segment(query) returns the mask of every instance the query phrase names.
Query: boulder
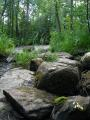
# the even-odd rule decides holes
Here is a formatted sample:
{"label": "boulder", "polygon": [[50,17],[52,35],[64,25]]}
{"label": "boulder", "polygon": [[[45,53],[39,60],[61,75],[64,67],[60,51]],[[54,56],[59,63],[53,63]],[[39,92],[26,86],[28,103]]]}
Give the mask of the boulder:
{"label": "boulder", "polygon": [[7,119],[14,120],[18,120],[22,117],[21,116],[16,114],[16,113],[7,102],[4,96],[3,95],[2,91],[3,89],[7,90],[5,89],[10,89],[11,91],[15,88],[19,87],[20,86],[32,86],[34,78],[33,73],[32,71],[31,73],[31,71],[19,68],[16,68],[8,70],[5,74],[4,73],[0,79],[0,120],[9,120]]}
{"label": "boulder", "polygon": [[[9,119],[14,120],[26,119],[37,120],[43,120],[50,117],[51,112],[53,108],[52,102],[55,96],[50,94],[43,91],[41,91],[33,87],[34,78],[33,73],[31,71],[19,68],[14,68],[5,73],[1,78],[0,83],[0,100],[3,100],[1,101],[0,102],[0,120],[5,120]],[[2,91],[3,89],[3,93],[2,95]],[[4,93],[5,97],[3,95]],[[7,99],[7,101],[5,100]],[[5,98],[6,96],[6,99]]]}
{"label": "boulder", "polygon": [[79,72],[77,67],[74,67],[70,65],[56,62],[50,63],[43,62],[38,69],[36,73],[36,76],[35,85],[37,88],[46,90],[52,93],[54,93],[58,95],[72,95],[76,94],[77,88],[78,83],[80,78]]}
{"label": "boulder", "polygon": [[82,78],[79,83],[79,90],[81,95],[86,95],[84,96],[90,95],[90,71],[86,72],[85,73],[83,72],[82,74]]}
{"label": "boulder", "polygon": [[43,61],[43,59],[41,58],[35,58],[37,59],[32,59],[30,63],[30,70],[36,72],[38,68]]}
{"label": "boulder", "polygon": [[33,84],[34,80],[33,72],[30,71],[25,69],[17,68],[13,68],[15,69],[11,69],[9,70],[4,74],[3,75],[0,79],[0,90],[6,89],[15,88],[19,86],[26,85],[28,86],[29,84],[29,86]]}
{"label": "boulder", "polygon": [[90,52],[87,53],[86,52],[82,58],[81,57],[82,68],[83,72],[85,70],[90,70]]}
{"label": "boulder", "polygon": [[81,66],[80,62],[76,61],[77,60],[73,60],[66,58],[59,58],[58,60],[58,64],[59,63],[70,65],[74,67],[76,67],[80,68]]}
{"label": "boulder", "polygon": [[52,112],[52,116],[51,114],[53,120],[90,120],[90,97],[75,96],[71,96],[73,97],[68,97],[68,99],[69,100],[65,101],[65,103],[58,105],[55,106]]}
{"label": "boulder", "polygon": [[69,59],[73,59],[73,56],[70,54],[66,52],[53,53],[49,51],[50,52],[41,53],[40,52],[39,57],[43,59],[43,60],[47,60],[48,58],[48,56],[56,55],[56,57],[65,59],[65,58]]}
{"label": "boulder", "polygon": [[25,119],[38,120],[46,120],[48,117],[49,119],[53,108],[52,102],[55,96],[51,94],[44,91],[42,91],[32,87],[18,87],[20,88],[9,90],[4,90],[3,93],[5,96],[7,100],[11,105],[14,110],[22,117]]}
{"label": "boulder", "polygon": [[64,52],[59,52],[58,55],[59,58],[62,58],[73,59],[73,57],[70,53]]}
{"label": "boulder", "polygon": [[50,62],[51,60],[51,62],[56,61],[58,56],[57,55],[56,53],[53,53],[49,51],[45,53],[43,53],[39,56],[42,56],[42,58],[45,62],[46,61]]}

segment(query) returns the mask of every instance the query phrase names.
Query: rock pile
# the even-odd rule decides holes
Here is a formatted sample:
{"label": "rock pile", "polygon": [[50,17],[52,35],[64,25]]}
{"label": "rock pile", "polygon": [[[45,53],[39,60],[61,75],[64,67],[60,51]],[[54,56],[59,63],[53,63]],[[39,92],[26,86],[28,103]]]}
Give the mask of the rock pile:
{"label": "rock pile", "polygon": [[[0,79],[0,120],[8,120],[8,118],[12,120],[21,120],[19,119],[28,120],[77,120],[75,119],[84,120],[90,120],[90,96],[89,98],[90,92],[90,58],[90,52],[86,53],[82,58],[81,56],[81,61],[79,61],[73,60],[73,56],[67,53],[58,53],[59,57],[57,61],[53,62],[44,62],[41,58],[34,60],[33,59],[33,63],[31,67],[34,72],[27,70],[19,68],[12,69],[5,73]],[[56,99],[56,95],[60,96],[66,96],[67,99],[63,102],[60,102],[56,104],[54,102],[55,97]]]}

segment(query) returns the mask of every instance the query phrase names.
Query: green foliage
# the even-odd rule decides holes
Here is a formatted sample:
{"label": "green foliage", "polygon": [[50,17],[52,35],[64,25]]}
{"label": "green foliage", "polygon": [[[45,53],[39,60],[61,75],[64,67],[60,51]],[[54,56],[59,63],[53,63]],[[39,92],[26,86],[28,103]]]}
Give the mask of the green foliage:
{"label": "green foliage", "polygon": [[32,52],[24,51],[20,53],[16,53],[15,57],[16,65],[22,66],[23,67],[27,67],[27,66],[30,62],[31,60],[37,57],[37,53],[36,52]]}
{"label": "green foliage", "polygon": [[63,39],[63,38],[62,34],[61,34],[57,32],[51,32],[51,34],[50,45],[51,49],[50,47],[51,51],[55,52],[53,51],[60,51],[61,43],[61,42]]}
{"label": "green foliage", "polygon": [[63,51],[71,53],[73,53],[79,50],[88,50],[90,47],[90,38],[89,33],[84,31],[85,30],[79,30],[81,31],[78,31],[74,32],[76,31],[72,32],[68,31],[60,33],[53,32],[53,34],[51,34],[51,42],[50,40],[51,51]]}
{"label": "green foliage", "polygon": [[26,39],[20,38],[22,39],[14,39],[14,42],[16,46],[17,46],[30,45],[32,45],[33,41],[32,39]]}
{"label": "green foliage", "polygon": [[[76,52],[80,49],[86,50],[85,49],[90,50],[90,31],[88,34],[89,28],[90,30],[90,25],[88,25],[90,21],[89,20],[90,17],[89,8],[87,5],[89,5],[89,1],[88,0],[84,1],[80,0],[76,1],[66,0],[23,0],[23,2],[20,0],[15,0],[17,1],[11,0],[10,1],[9,3],[8,0],[1,0],[0,3],[0,13],[2,14],[0,18],[0,33],[2,32],[7,34],[9,37],[14,38],[15,38],[15,44],[18,46],[22,45],[47,44],[50,42],[51,50],[54,51],[64,51],[69,52],[71,53]],[[5,54],[7,54],[12,50],[4,50],[8,48],[6,47],[1,48],[1,52]],[[58,29],[58,26],[60,26],[61,30]],[[61,31],[61,33],[56,32],[58,31]],[[5,42],[9,38],[4,38],[6,39]],[[3,43],[0,45],[3,46]],[[2,38],[4,37],[0,38],[0,39],[4,39]],[[50,41],[50,37],[51,37],[51,40]],[[48,59],[52,59],[52,56],[51,58]],[[50,32],[51,34],[51,36],[50,36]],[[7,44],[7,42],[6,42],[6,46]],[[55,32],[51,32],[52,31],[53,31]],[[5,10],[4,8],[5,6]],[[31,7],[31,11],[30,9]]]}
{"label": "green foliage", "polygon": [[90,47],[90,33],[83,30],[84,31],[80,30],[82,31],[79,31],[77,35],[78,35],[78,39],[77,44],[78,49],[89,49]]}
{"label": "green foliage", "polygon": [[68,98],[64,96],[60,96],[62,97],[58,97],[54,100],[54,104],[61,104],[65,103],[65,102]]}
{"label": "green foliage", "polygon": [[48,52],[44,55],[43,60],[44,60],[48,62],[53,62],[57,60],[58,58],[57,54],[55,53]]}
{"label": "green foliage", "polygon": [[64,38],[62,42],[61,41],[61,45],[60,49],[61,51],[70,52],[70,53],[74,52],[75,47],[76,43],[74,42],[76,42],[75,37],[73,32],[64,32],[63,36],[64,34]]}
{"label": "green foliage", "polygon": [[0,38],[0,54],[2,54],[6,56],[10,54],[14,49],[15,48],[13,40],[9,38],[5,35],[1,35]]}
{"label": "green foliage", "polygon": [[51,33],[51,42],[50,40],[51,51],[61,51],[72,52],[74,49],[75,41],[73,39],[73,33],[71,32],[64,32],[60,33],[56,32],[52,32],[54,33]]}

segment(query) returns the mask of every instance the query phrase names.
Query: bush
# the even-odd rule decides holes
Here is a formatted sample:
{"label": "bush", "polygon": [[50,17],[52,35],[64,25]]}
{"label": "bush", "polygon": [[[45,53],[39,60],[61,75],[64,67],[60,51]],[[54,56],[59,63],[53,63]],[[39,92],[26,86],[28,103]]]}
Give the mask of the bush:
{"label": "bush", "polygon": [[75,32],[68,31],[60,33],[55,32],[51,33],[51,42],[50,40],[51,51],[63,51],[67,52],[72,53],[76,52],[80,50],[85,50],[85,51],[90,49],[90,38],[89,33],[83,30],[79,30],[77,31],[73,31]]}
{"label": "bush", "polygon": [[79,31],[78,38],[77,46],[78,48],[76,49],[89,49],[90,47],[90,33],[89,33],[85,31]]}
{"label": "bush", "polygon": [[74,38],[73,35],[73,33],[71,32],[67,32],[69,31],[61,33],[55,32],[51,33],[51,42],[50,40],[51,51],[59,51],[72,52],[75,46],[75,42],[73,38]]}
{"label": "bush", "polygon": [[50,48],[52,52],[56,51],[60,51],[61,43],[61,42],[63,38],[62,34],[61,36],[60,33],[56,32],[51,32],[50,47],[52,48]]}
{"label": "bush", "polygon": [[66,52],[73,53],[76,48],[76,39],[73,32],[65,32],[64,34],[64,38],[62,42],[61,41],[60,51],[65,51]]}
{"label": "bush", "polygon": [[14,44],[13,40],[9,38],[5,35],[1,35],[3,36],[0,36],[0,54],[7,56],[8,55],[13,51],[15,47]]}
{"label": "bush", "polygon": [[32,52],[24,51],[20,53],[16,53],[15,57],[16,65],[24,67],[28,67],[27,66],[30,62],[31,60],[37,57],[37,53],[36,52]]}

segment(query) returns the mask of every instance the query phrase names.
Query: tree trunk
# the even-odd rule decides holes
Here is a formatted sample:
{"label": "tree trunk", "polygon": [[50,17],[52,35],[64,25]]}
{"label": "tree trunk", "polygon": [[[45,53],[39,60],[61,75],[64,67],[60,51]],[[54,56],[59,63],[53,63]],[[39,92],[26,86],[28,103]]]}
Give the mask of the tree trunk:
{"label": "tree trunk", "polygon": [[26,7],[27,8],[26,13],[26,36],[25,37],[27,38],[29,31],[29,0],[27,0]]}
{"label": "tree trunk", "polygon": [[73,29],[73,0],[71,0],[71,22],[70,27],[72,31]]}
{"label": "tree trunk", "polygon": [[11,35],[13,38],[14,32],[14,0],[12,0],[11,3]]}
{"label": "tree trunk", "polygon": [[57,0],[54,0],[55,4],[55,14],[56,18],[57,30],[59,32],[61,32],[61,25],[59,16],[58,9],[58,5]]}
{"label": "tree trunk", "polygon": [[87,18],[88,30],[90,33],[90,28],[89,15],[89,0],[87,0],[86,6],[87,12]]}
{"label": "tree trunk", "polygon": [[19,0],[17,0],[16,7],[16,27],[15,25],[16,33],[16,37],[19,37],[19,28],[18,23],[18,19],[19,7]]}

